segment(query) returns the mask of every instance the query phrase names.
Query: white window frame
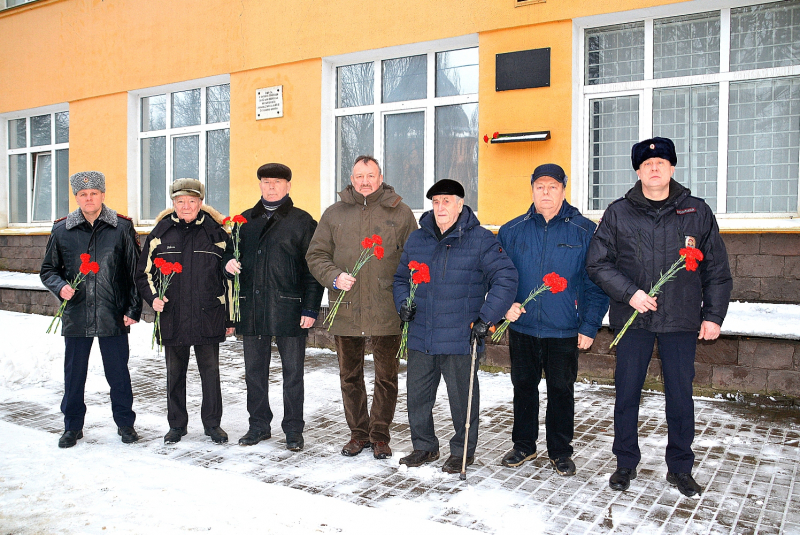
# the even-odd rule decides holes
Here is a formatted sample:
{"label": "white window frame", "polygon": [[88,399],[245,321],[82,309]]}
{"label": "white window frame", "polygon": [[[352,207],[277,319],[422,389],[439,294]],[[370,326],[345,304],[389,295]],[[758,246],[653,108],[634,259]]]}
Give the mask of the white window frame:
{"label": "white window frame", "polygon": [[[424,150],[424,192],[433,185],[435,172],[435,108],[451,105],[478,103],[478,93],[443,97],[435,97],[436,71],[436,53],[478,47],[478,34],[472,34],[453,38],[391,47],[322,58],[322,110],[320,200],[321,212],[336,201],[336,149],[335,140],[336,118],[342,116],[369,113],[373,114],[374,136],[374,156],[384,169],[383,153],[384,145],[384,117],[388,114],[424,111],[425,115]],[[381,62],[385,60],[427,54],[427,99],[386,103],[381,102],[382,86],[382,75]],[[373,62],[375,104],[364,106],[336,108],[337,86],[337,67],[368,62]],[[417,217],[431,208],[431,201],[423,198],[423,210],[413,210]]]}
{"label": "white window frame", "polygon": [[[776,0],[702,0],[697,1],[573,19],[573,109],[577,111],[572,115],[572,167],[575,177],[572,183],[572,201],[589,217],[599,219],[604,210],[588,210],[589,192],[589,100],[626,94],[640,94],[640,118],[639,139],[652,137],[652,101],[654,88],[681,87],[708,84],[719,84],[718,170],[717,177],[717,217],[721,227],[732,230],[775,229],[800,229],[800,211],[787,213],[727,213],[728,122],[729,84],[737,81],[762,80],[800,75],[800,65],[729,72],[731,8],[772,3]],[[653,20],[696,14],[705,12],[720,12],[720,72],[713,74],[653,79]],[[594,28],[643,21],[645,25],[644,80],[596,85],[585,85],[585,31]],[[631,168],[631,186],[636,181]],[[800,208],[800,186],[797,203]]]}
{"label": "white window frame", "polygon": [[[155,219],[142,219],[141,168],[141,140],[151,138],[166,137],[166,168],[167,178],[166,182],[167,194],[171,182],[180,177],[172,177],[172,140],[177,137],[192,135],[199,135],[199,179],[205,186],[206,178],[206,138],[209,131],[230,129],[230,121],[214,123],[206,123],[206,114],[207,88],[230,83],[230,74],[221,75],[132,91],[128,92],[128,213],[132,214],[137,225],[150,226],[155,225]],[[171,93],[201,88],[201,121],[199,125],[175,128],[171,128],[172,106]],[[160,95],[167,95],[165,113],[166,129],[141,132],[142,111],[141,99]],[[167,203],[170,195],[166,195]]]}
{"label": "white window frame", "polygon": [[[34,195],[33,158],[35,154],[51,153],[51,179],[52,189],[51,194],[52,210],[51,215],[55,211],[57,204],[56,191],[56,150],[69,149],[69,141],[65,143],[55,143],[56,128],[55,113],[69,112],[69,107],[67,103],[52,105],[12,112],[0,115],[0,145],[2,156],[0,160],[0,205],[0,228],[51,228],[54,220],[32,222]],[[9,223],[10,213],[9,171],[8,164],[10,155],[27,154],[26,170],[28,199],[27,206],[27,217],[25,223]],[[30,118],[43,115],[51,115],[51,144],[32,147],[30,140],[31,135]],[[16,119],[26,119],[26,147],[17,149],[8,149],[8,122]]]}

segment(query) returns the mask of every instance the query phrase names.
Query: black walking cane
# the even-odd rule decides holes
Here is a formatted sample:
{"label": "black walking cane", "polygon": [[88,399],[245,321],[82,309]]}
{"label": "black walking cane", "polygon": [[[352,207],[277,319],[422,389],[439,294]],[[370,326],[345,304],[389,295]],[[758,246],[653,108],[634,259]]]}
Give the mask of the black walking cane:
{"label": "black walking cane", "polygon": [[[459,477],[461,481],[466,481],[466,464],[470,424],[471,408],[473,395],[475,368],[477,356],[477,349],[479,341],[477,337],[472,341],[471,356],[470,379],[468,393],[468,403],[465,427],[464,448],[463,447],[462,467]],[[495,331],[495,327],[493,324],[488,330],[493,333]],[[470,328],[472,328],[474,324],[470,324]]]}

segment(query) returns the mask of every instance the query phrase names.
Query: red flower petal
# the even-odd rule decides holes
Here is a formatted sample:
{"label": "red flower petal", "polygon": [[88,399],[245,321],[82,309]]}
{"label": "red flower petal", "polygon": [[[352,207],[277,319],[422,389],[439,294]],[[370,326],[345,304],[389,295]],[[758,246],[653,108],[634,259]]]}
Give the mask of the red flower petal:
{"label": "red flower petal", "polygon": [[374,234],[372,237],[372,241],[377,245],[382,245],[382,239],[380,235]]}
{"label": "red flower petal", "polygon": [[372,247],[373,243],[372,241],[369,237],[365,237],[361,244],[364,249],[368,249]]}
{"label": "red flower petal", "polygon": [[484,135],[484,139],[483,137],[485,143],[488,143],[489,139],[488,135]]}
{"label": "red flower petal", "polygon": [[409,269],[413,271],[415,270],[419,270],[420,268],[420,263],[416,261],[412,260],[413,261],[410,261],[408,265]]}
{"label": "red flower petal", "polygon": [[231,217],[228,216],[223,219],[222,225],[226,225],[231,221]]}
{"label": "red flower petal", "polygon": [[156,268],[160,268],[165,262],[165,260],[161,257],[157,257],[153,262]]}
{"label": "red flower petal", "polygon": [[90,264],[88,263],[83,263],[82,265],[81,263],[79,270],[83,275],[87,275],[91,270]]}
{"label": "red flower petal", "polygon": [[412,282],[417,285],[425,281],[422,275],[419,271],[416,271],[416,272],[412,274]]}
{"label": "red flower petal", "polygon": [[247,222],[246,218],[245,218],[241,215],[235,215],[232,220],[234,223],[243,224]]}
{"label": "red flower petal", "polygon": [[381,246],[376,246],[374,250],[375,254],[375,255],[379,260],[383,258],[384,254],[384,248]]}
{"label": "red flower petal", "polygon": [[90,255],[86,253],[80,255],[80,259],[82,263],[88,263],[90,260]]}
{"label": "red flower petal", "polygon": [[99,264],[96,262],[90,262],[89,265],[91,271],[96,274],[99,272]]}
{"label": "red flower petal", "polygon": [[163,275],[170,275],[173,271],[173,264],[172,264],[168,262],[164,262],[160,268],[159,267],[160,271]]}
{"label": "red flower petal", "polygon": [[173,265],[172,269],[174,273],[182,273],[182,265],[178,262],[174,262]]}
{"label": "red flower petal", "polygon": [[492,138],[494,139],[498,138],[499,134],[500,133],[496,131],[495,133],[494,131]]}

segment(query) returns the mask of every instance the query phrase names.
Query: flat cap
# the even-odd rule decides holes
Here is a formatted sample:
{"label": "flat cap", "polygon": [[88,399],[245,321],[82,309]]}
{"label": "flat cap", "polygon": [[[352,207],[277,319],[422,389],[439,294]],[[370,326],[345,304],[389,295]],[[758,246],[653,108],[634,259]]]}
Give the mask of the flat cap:
{"label": "flat cap", "polygon": [[560,182],[565,186],[566,186],[568,178],[563,169],[557,164],[548,163],[540,165],[535,169],[531,177],[531,185],[539,178],[544,177],[550,177]]}
{"label": "flat cap", "polygon": [[675,146],[672,140],[668,138],[656,137],[639,142],[633,145],[631,155],[632,165],[634,170],[638,170],[642,162],[652,158],[661,158],[669,161],[672,166],[677,165],[677,158]]}
{"label": "flat cap", "polygon": [[261,166],[257,171],[257,176],[259,180],[262,178],[273,178],[284,179],[291,182],[292,174],[291,169],[286,165],[279,163],[268,163]]}
{"label": "flat cap", "polygon": [[105,193],[105,177],[103,173],[96,171],[85,171],[76,173],[70,176],[69,180],[74,196],[81,190],[86,189],[95,189]]}
{"label": "flat cap", "polygon": [[432,199],[435,195],[455,195],[463,199],[465,196],[465,191],[462,185],[457,181],[449,179],[442,179],[437,182],[427,191],[426,196],[428,199]]}
{"label": "flat cap", "polygon": [[192,196],[199,197],[202,201],[205,196],[205,189],[203,185],[199,180],[191,178],[182,178],[174,181],[170,186],[170,196],[172,200],[179,196]]}

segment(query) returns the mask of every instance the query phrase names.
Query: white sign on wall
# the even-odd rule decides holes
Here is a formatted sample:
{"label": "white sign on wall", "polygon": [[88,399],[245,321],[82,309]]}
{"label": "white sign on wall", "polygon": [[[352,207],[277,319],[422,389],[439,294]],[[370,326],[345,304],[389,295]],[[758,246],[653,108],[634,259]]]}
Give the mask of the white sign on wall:
{"label": "white sign on wall", "polygon": [[282,86],[275,86],[256,90],[256,120],[283,117],[283,95]]}

